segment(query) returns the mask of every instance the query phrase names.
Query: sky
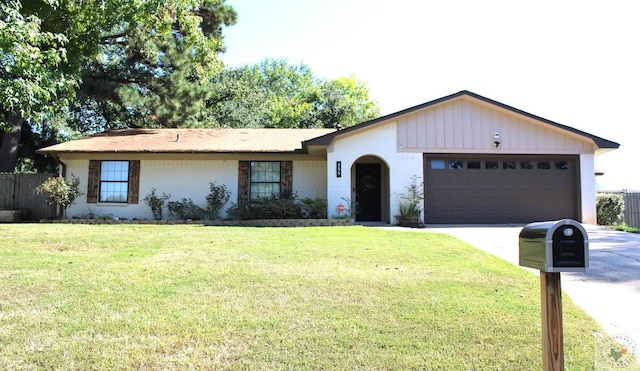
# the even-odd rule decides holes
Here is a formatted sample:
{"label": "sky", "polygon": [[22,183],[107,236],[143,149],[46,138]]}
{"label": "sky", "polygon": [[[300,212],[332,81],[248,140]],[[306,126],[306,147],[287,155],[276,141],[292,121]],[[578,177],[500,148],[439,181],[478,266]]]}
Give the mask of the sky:
{"label": "sky", "polygon": [[640,103],[640,5],[635,0],[621,1],[514,1],[398,0],[388,1],[366,0],[226,0],[238,13],[238,24],[224,29],[227,52],[221,57],[228,66],[253,65],[267,58],[285,59],[292,65],[306,64],[318,78],[331,79],[350,75],[367,84],[371,98],[378,102],[382,116],[464,90],[470,91],[541,117],[620,143],[620,149],[596,156],[595,169],[606,173],[596,181],[600,190],[640,190],[640,117],[637,113]]}

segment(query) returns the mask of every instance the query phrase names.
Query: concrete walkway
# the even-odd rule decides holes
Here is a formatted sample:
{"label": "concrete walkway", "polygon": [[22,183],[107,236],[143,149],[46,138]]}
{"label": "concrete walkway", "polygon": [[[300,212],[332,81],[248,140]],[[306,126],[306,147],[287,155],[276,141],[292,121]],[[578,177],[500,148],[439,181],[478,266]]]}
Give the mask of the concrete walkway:
{"label": "concrete walkway", "polygon": [[[625,233],[594,225],[584,225],[590,239],[590,266],[585,273],[570,273],[566,272],[561,274],[561,286],[564,292],[568,294],[574,302],[593,318],[611,335],[624,335],[630,338],[640,347],[640,234]],[[421,229],[401,229],[403,230],[424,231],[449,234],[471,245],[519,266],[519,247],[518,236],[524,225],[485,226],[481,225],[439,225]],[[522,268],[538,275],[539,270]]]}
{"label": "concrete walkway", "polygon": [[[561,288],[570,296],[573,301],[592,317],[611,335],[621,334],[631,338],[640,347],[640,235],[616,231],[603,227],[591,225],[584,225],[590,239],[590,266],[585,273],[561,273]],[[518,236],[523,226],[434,226],[422,230],[449,234],[476,247],[517,265],[519,258]],[[538,275],[539,271],[527,268],[523,268]]]}

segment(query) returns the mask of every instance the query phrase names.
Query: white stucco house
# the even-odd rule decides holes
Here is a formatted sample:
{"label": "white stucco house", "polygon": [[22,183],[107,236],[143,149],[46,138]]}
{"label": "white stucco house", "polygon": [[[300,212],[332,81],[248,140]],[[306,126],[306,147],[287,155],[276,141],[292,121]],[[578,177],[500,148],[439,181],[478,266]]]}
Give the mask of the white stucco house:
{"label": "white stucco house", "polygon": [[414,174],[424,179],[425,193],[423,220],[427,223],[524,223],[535,221],[571,218],[586,223],[596,224],[594,156],[618,148],[619,144],[531,114],[468,91],[457,93],[342,130],[326,129],[138,129],[116,130],[44,148],[39,153],[54,156],[60,161],[65,175],[79,177],[83,194],[67,212],[68,217],[90,214],[152,219],[151,209],[141,201],[152,189],[172,194],[172,199],[190,198],[204,205],[210,182],[227,185],[234,201],[272,195],[307,197],[328,199],[328,218],[339,213],[335,209],[347,199],[358,203],[356,222],[397,223],[395,216],[399,213],[398,193],[402,193]]}

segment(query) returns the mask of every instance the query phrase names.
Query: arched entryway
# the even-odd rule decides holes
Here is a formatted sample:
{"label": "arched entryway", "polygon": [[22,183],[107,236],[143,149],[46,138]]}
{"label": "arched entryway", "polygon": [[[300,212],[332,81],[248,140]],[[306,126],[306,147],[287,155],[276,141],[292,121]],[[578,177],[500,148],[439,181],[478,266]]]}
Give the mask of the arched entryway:
{"label": "arched entryway", "polygon": [[390,219],[389,206],[389,168],[385,162],[380,158],[376,156],[364,156],[355,161],[351,169],[351,173],[352,199],[355,200],[356,210],[355,222],[389,223]]}

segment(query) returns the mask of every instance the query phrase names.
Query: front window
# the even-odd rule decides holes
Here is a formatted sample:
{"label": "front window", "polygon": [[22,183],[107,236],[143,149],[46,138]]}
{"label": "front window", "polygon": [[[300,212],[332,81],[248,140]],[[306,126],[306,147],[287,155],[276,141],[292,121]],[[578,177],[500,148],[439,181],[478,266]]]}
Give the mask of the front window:
{"label": "front window", "polygon": [[129,161],[101,161],[100,172],[100,183],[99,202],[127,203],[128,199]]}
{"label": "front window", "polygon": [[280,198],[281,191],[280,190],[281,179],[280,162],[262,162],[255,161],[251,162],[250,175],[250,199],[267,198]]}

